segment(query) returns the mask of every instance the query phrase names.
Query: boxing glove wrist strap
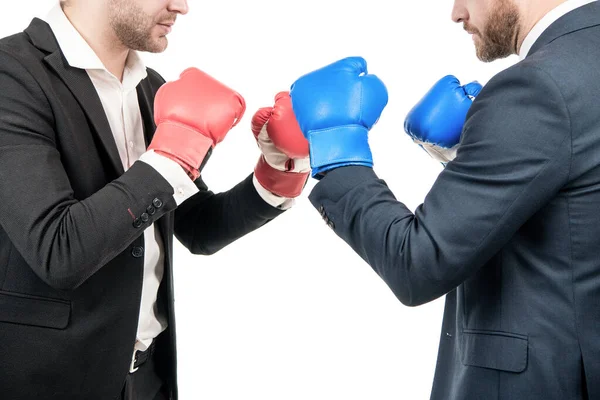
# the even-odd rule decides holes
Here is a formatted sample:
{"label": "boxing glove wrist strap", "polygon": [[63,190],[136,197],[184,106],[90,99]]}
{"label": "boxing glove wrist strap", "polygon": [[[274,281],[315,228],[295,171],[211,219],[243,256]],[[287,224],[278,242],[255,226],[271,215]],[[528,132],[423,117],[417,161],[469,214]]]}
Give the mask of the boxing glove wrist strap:
{"label": "boxing glove wrist strap", "polygon": [[199,170],[200,167],[212,148],[213,142],[211,139],[196,131],[184,125],[178,124],[171,122],[163,122],[158,125],[148,150],[154,149],[156,152],[166,154],[179,163],[186,163],[181,166],[188,170]]}
{"label": "boxing glove wrist strap", "polygon": [[428,142],[413,138],[413,141],[417,144],[431,156],[435,160],[440,162],[444,165],[455,158],[459,144],[457,144],[452,147],[445,147]]}
{"label": "boxing glove wrist strap", "polygon": [[273,167],[265,160],[264,156],[261,155],[256,165],[254,172],[255,176],[260,184],[266,189],[272,193],[279,196],[289,198],[294,198],[299,196],[306,183],[308,176],[308,172],[301,172],[281,171]]}
{"label": "boxing glove wrist strap", "polygon": [[368,142],[368,129],[359,125],[345,125],[345,126],[309,131],[308,136],[312,174],[313,177],[319,173],[336,167],[350,165],[359,165],[371,167],[373,166],[372,154]]}

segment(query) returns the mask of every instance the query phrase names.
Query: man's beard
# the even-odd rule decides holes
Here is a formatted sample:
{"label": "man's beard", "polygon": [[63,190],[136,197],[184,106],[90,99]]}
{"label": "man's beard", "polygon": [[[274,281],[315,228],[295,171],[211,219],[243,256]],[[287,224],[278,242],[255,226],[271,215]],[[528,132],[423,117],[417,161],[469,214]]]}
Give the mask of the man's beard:
{"label": "man's beard", "polygon": [[519,26],[520,17],[518,8],[513,0],[499,0],[490,14],[488,18],[482,34],[475,28],[465,24],[465,30],[478,35],[477,39],[475,43],[477,57],[484,62],[490,62],[499,59],[505,58],[516,53],[516,43]]}
{"label": "man's beard", "polygon": [[175,18],[175,14],[162,15],[156,20],[149,15],[145,13],[142,9],[132,2],[127,0],[109,0],[110,14],[110,25],[117,37],[124,46],[133,50],[157,53],[164,51],[167,46],[167,40],[166,36],[162,36],[158,40],[153,39],[151,31],[159,22],[174,22]]}

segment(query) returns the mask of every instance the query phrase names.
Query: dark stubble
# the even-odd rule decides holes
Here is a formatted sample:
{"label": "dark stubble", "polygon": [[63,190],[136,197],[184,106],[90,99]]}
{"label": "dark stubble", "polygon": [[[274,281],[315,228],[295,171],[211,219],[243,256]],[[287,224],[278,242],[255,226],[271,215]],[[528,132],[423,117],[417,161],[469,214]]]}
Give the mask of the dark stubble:
{"label": "dark stubble", "polygon": [[165,13],[158,18],[154,18],[146,13],[138,6],[134,2],[127,0],[109,0],[109,22],[111,27],[122,44],[128,48],[133,50],[157,53],[164,51],[168,42],[165,36],[155,39],[152,37],[151,30],[160,22],[175,21],[175,14]]}

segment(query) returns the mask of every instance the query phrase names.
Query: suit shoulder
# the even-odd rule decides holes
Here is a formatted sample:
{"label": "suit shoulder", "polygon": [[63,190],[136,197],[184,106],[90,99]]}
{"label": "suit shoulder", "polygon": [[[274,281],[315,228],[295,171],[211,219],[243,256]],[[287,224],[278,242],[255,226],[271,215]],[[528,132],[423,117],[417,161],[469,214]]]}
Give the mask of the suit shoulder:
{"label": "suit shoulder", "polygon": [[[489,80],[475,100],[491,97],[497,99],[501,97],[506,98],[520,98],[539,95],[540,96],[556,98],[562,98],[561,89],[555,71],[543,64],[535,62],[531,62],[526,59],[498,73]],[[533,97],[528,100],[534,100],[537,98]]]}
{"label": "suit shoulder", "polygon": [[22,46],[24,44],[31,44],[26,33],[24,32],[19,32],[8,36],[0,38],[0,47],[9,47],[18,48],[18,46]]}
{"label": "suit shoulder", "polygon": [[[565,138],[571,131],[571,114],[567,105],[564,95],[551,72],[537,64],[520,62],[498,73],[486,84],[474,101],[467,114],[463,135],[477,141],[486,139],[493,140],[501,139],[505,144],[533,146],[537,143],[545,142],[550,150],[559,147]],[[532,131],[532,127],[538,127]]]}
{"label": "suit shoulder", "polygon": [[567,98],[578,93],[591,91],[591,88],[597,89],[600,76],[600,71],[596,68],[590,68],[590,64],[595,66],[600,55],[600,49],[598,49],[596,36],[590,37],[592,33],[600,33],[600,30],[587,29],[561,37],[539,49],[520,63],[524,67],[536,68],[543,71],[551,77]]}
{"label": "suit shoulder", "polygon": [[4,74],[9,75],[25,84],[34,81],[36,65],[41,63],[43,58],[36,54],[36,49],[29,41],[27,35],[23,33],[19,33],[14,35],[0,39],[0,72]]}
{"label": "suit shoulder", "polygon": [[547,73],[541,64],[528,62],[530,60],[526,59],[503,70],[496,74],[490,81],[490,83],[501,83],[504,81],[511,81],[515,79],[525,79],[530,80],[539,76],[540,75],[546,75]]}
{"label": "suit shoulder", "polygon": [[28,36],[25,32],[20,32],[0,39],[0,51],[4,56],[8,55],[21,62],[26,63],[33,61],[39,61],[39,57],[34,52],[35,48],[30,41]]}

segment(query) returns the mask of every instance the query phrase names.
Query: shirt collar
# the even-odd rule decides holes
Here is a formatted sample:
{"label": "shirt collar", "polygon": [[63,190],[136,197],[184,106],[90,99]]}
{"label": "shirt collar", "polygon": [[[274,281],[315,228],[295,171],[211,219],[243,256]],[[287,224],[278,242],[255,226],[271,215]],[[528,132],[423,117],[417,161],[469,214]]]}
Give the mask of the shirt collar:
{"label": "shirt collar", "polygon": [[535,24],[522,43],[519,53],[519,57],[522,61],[527,56],[533,45],[536,41],[549,26],[567,13],[575,9],[597,0],[568,0],[553,9]]}
{"label": "shirt collar", "polygon": [[[68,63],[71,67],[89,70],[103,70],[109,73],[95,52],[71,23],[64,13],[58,2],[48,13],[45,20],[51,28],[57,40],[58,44]],[[124,77],[123,81],[128,80],[135,86],[143,79],[147,76],[146,68],[140,56],[137,51],[130,50],[125,66]]]}

